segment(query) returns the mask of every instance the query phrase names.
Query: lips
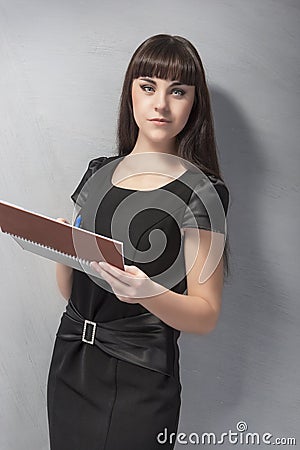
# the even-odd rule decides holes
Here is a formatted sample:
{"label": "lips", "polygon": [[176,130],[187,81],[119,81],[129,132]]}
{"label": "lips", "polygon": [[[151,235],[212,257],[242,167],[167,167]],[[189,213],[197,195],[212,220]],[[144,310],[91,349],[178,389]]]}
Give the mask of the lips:
{"label": "lips", "polygon": [[154,119],[149,119],[150,121],[163,122],[169,123],[171,121],[166,120],[168,119],[160,118],[152,118]]}

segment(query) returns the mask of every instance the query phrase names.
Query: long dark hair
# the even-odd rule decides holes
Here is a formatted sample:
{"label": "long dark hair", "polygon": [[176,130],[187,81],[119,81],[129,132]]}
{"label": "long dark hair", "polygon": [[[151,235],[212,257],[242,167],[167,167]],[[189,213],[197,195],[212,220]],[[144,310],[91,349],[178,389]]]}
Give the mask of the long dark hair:
{"label": "long dark hair", "polygon": [[[216,176],[223,181],[218,160],[213,118],[209,91],[207,85],[203,65],[197,50],[186,38],[177,35],[159,34],[147,39],[135,50],[127,68],[120,99],[117,129],[117,147],[119,156],[130,154],[136,143],[139,130],[134,118],[131,93],[133,80],[141,76],[155,77],[163,79],[179,80],[184,84],[195,85],[195,100],[186,125],[176,137],[177,153],[179,157],[190,162],[207,174]],[[229,273],[229,244],[227,235],[224,251],[224,273],[227,277]]]}

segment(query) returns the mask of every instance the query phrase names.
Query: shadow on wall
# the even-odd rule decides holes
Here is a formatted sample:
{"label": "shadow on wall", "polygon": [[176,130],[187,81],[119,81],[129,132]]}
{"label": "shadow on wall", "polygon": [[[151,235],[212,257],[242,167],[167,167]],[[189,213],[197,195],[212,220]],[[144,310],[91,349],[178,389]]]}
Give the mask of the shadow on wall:
{"label": "shadow on wall", "polygon": [[[278,361],[277,332],[280,326],[280,313],[273,306],[277,291],[275,273],[270,272],[268,264],[268,256],[264,250],[261,234],[262,212],[262,198],[268,166],[263,145],[235,101],[224,92],[218,89],[210,89],[213,109],[221,172],[231,194],[228,216],[228,235],[230,247],[230,260],[231,274],[224,284],[222,311],[216,329],[210,334],[201,336],[183,333],[180,338],[181,356],[181,376],[183,388],[181,419],[178,432],[195,433],[213,432],[218,435],[229,430],[236,431],[236,423],[240,420],[250,421],[249,431],[258,432],[261,425],[260,415],[255,407],[264,401],[263,392],[272,379],[272,363],[265,364],[265,360]],[[271,403],[267,427],[275,432],[276,428],[272,421],[272,412],[271,391],[268,392],[266,401]],[[242,409],[239,418],[239,404]],[[178,443],[176,449],[182,448]]]}

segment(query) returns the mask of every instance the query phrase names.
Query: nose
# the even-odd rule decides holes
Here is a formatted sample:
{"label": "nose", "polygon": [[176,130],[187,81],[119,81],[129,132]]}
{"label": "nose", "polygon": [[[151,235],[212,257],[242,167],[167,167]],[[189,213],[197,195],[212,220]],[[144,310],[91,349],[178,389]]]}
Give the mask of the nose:
{"label": "nose", "polygon": [[166,93],[162,91],[157,91],[155,97],[154,102],[155,110],[164,110],[168,109],[168,102]]}

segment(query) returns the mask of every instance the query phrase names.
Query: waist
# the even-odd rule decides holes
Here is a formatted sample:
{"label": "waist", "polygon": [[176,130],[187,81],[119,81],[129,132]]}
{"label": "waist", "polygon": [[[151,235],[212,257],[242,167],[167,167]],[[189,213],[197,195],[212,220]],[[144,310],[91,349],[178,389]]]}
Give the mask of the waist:
{"label": "waist", "polygon": [[147,312],[134,316],[127,317],[105,322],[95,322],[85,319],[70,300],[62,316],[60,325],[56,334],[59,338],[72,341],[81,341],[82,345],[92,345],[97,347],[108,354],[117,358],[170,376],[174,376],[174,359],[178,352],[174,348],[177,344],[174,333],[174,330],[154,315]]}

